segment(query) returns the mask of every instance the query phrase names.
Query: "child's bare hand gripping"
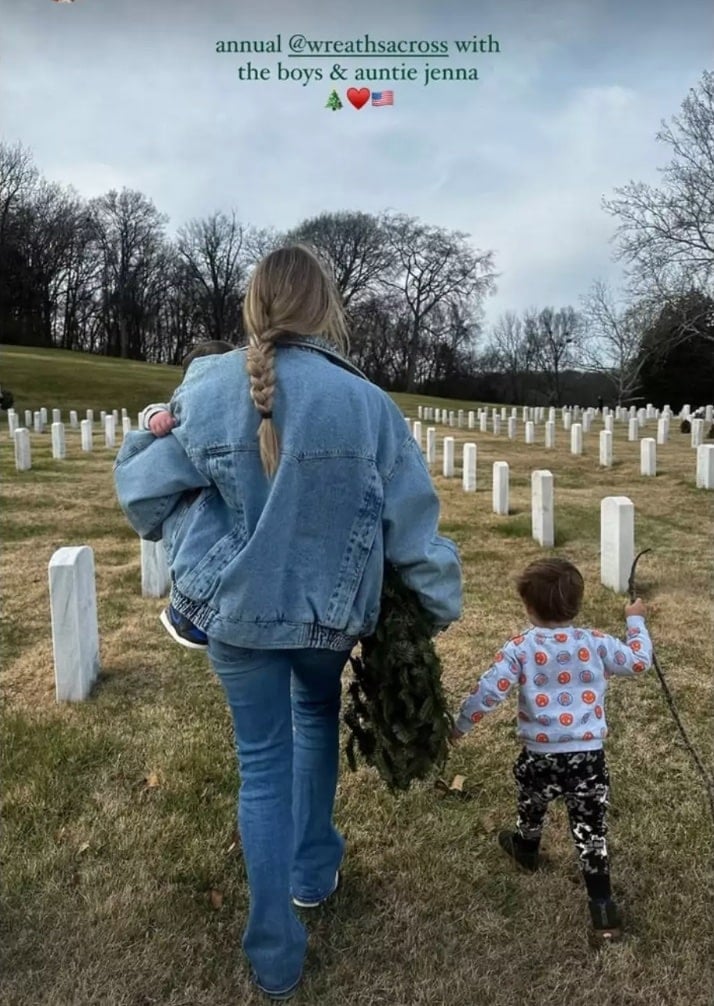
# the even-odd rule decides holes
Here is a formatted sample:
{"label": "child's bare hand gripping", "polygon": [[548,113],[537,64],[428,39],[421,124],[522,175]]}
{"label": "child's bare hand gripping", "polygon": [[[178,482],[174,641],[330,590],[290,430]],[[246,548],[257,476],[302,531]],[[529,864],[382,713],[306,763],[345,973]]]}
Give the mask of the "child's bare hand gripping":
{"label": "child's bare hand gripping", "polygon": [[625,617],[636,616],[640,616],[645,617],[647,612],[646,606],[639,596],[634,602],[630,603],[625,606]]}
{"label": "child's bare hand gripping", "polygon": [[163,411],[152,414],[148,424],[149,429],[155,436],[160,437],[165,436],[170,433],[172,429],[176,426],[176,421],[172,415],[167,411]]}

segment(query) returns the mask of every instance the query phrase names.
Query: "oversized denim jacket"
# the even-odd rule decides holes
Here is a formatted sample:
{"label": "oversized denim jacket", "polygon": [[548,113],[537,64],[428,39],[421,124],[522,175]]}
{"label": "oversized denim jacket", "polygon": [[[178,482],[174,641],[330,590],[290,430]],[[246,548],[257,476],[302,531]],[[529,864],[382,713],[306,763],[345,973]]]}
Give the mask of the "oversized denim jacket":
{"label": "oversized denim jacket", "polygon": [[280,463],[272,481],[263,474],[258,445],[259,416],[250,398],[244,350],[194,360],[170,404],[178,423],[171,434],[160,439],[147,432],[127,433],[113,469],[120,505],[139,536],[151,540],[165,539],[172,582],[171,599],[176,608],[210,636],[234,646],[265,649],[319,647],[345,650],[373,631],[377,623],[385,562],[393,564],[439,627],[460,618],[462,598],[461,568],[456,545],[438,534],[439,502],[421,453],[399,409],[386,394],[319,339],[294,336],[277,347],[273,418],[280,441]]}

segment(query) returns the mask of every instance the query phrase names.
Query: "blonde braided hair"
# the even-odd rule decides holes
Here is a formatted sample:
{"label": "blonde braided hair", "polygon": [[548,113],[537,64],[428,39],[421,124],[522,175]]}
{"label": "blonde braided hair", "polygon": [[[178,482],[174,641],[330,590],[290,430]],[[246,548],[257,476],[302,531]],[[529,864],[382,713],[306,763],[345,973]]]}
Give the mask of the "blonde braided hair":
{"label": "blonde braided hair", "polygon": [[276,250],[261,261],[251,277],[243,304],[243,317],[249,340],[246,363],[249,376],[251,398],[262,419],[258,432],[261,460],[266,475],[271,479],[278,467],[280,448],[272,414],[276,385],[275,353],[277,343],[284,334],[319,335],[334,343],[345,355],[349,346],[343,306],[334,282],[315,254],[307,246],[295,245]]}

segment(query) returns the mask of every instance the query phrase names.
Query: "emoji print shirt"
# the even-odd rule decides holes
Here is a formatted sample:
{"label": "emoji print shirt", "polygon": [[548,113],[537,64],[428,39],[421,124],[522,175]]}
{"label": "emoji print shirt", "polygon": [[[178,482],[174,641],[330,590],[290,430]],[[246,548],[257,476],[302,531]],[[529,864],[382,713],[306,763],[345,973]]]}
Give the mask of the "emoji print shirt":
{"label": "emoji print shirt", "polygon": [[534,627],[508,641],[496,655],[493,664],[482,676],[473,692],[463,702],[455,725],[464,734],[505,699],[515,685],[519,690],[518,737],[529,750],[541,752],[564,752],[600,749],[607,734],[604,700],[608,679],[614,675],[638,676],[650,667],[652,659],[652,644],[643,616],[629,616],[627,620],[627,633],[625,642],[597,630],[567,626],[551,629]]}

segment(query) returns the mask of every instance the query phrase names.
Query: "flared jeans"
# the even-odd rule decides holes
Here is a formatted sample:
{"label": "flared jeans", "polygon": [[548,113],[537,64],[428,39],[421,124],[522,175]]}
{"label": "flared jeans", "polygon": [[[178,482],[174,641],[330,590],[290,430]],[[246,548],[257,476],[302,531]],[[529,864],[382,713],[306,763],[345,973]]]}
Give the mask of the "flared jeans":
{"label": "flared jeans", "polygon": [[350,653],[313,649],[287,650],[252,650],[237,648],[209,639],[209,659],[224,688],[233,720],[240,778],[238,822],[250,893],[249,914],[242,945],[257,980],[264,989],[279,991],[290,989],[301,977],[307,945],[307,932],[295,912],[292,900],[318,901],[332,893],[344,852],[344,840],[332,820],[338,774],[341,674]]}

